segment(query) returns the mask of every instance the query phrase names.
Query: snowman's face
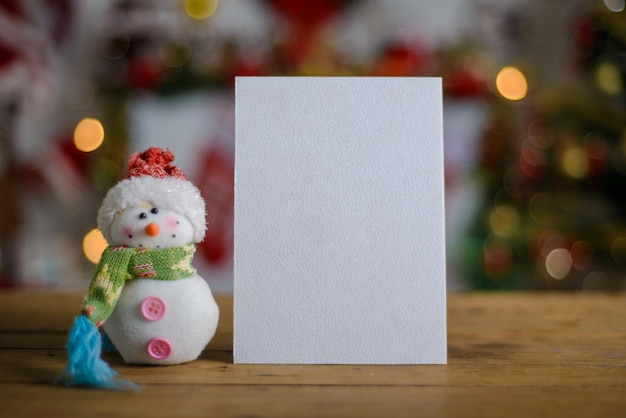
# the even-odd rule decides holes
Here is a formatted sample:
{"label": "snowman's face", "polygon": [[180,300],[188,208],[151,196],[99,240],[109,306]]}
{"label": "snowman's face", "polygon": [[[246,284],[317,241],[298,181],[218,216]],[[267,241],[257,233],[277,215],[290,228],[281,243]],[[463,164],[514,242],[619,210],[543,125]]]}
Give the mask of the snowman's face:
{"label": "snowman's face", "polygon": [[129,208],[120,213],[112,222],[110,234],[113,242],[108,244],[115,246],[123,245],[130,247],[149,249],[169,248],[183,245],[193,241],[193,227],[186,217],[170,210],[147,205],[145,207],[135,208]]}

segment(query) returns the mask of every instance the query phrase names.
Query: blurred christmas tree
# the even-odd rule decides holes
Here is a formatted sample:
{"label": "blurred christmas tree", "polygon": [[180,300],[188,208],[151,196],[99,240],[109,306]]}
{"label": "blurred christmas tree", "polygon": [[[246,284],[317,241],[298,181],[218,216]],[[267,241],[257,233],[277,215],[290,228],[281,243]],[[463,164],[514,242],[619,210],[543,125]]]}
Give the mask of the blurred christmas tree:
{"label": "blurred christmas tree", "polygon": [[[610,290],[626,288],[625,269],[626,259],[626,121],[624,107],[626,102],[626,16],[623,1],[597,1],[579,11],[571,27],[570,55],[573,59],[575,78],[564,88],[541,88],[526,102],[534,105],[520,113],[514,102],[493,102],[490,121],[484,132],[480,166],[480,174],[486,198],[475,222],[457,252],[457,261],[464,270],[472,287],[482,289],[535,289]],[[507,84],[505,79],[497,90],[506,97]]]}

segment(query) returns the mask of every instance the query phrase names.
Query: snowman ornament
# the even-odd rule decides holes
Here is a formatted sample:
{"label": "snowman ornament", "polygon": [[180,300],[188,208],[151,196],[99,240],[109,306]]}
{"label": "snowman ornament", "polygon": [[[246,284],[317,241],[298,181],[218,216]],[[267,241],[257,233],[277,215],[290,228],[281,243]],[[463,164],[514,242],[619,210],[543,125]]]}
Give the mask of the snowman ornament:
{"label": "snowman ornament", "polygon": [[[67,344],[69,359],[68,366],[62,376],[66,384],[73,385],[112,388],[119,388],[112,379],[115,374],[99,357],[100,330],[104,331],[124,360],[130,364],[171,365],[192,361],[198,357],[215,333],[219,317],[219,310],[207,282],[197,274],[192,262],[196,244],[204,238],[206,229],[204,201],[199,191],[172,162],[174,157],[171,151],[154,147],[130,157],[127,176],[108,191],[98,212],[98,226],[109,244],[103,253],[85,299],[81,316],[77,318]],[[97,343],[89,339],[94,335]]]}

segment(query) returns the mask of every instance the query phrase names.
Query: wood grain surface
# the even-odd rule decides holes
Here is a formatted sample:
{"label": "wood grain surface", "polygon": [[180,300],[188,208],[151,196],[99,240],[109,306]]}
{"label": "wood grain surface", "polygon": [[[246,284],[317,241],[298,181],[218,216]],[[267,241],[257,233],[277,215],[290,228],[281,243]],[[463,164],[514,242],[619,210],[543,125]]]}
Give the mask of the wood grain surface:
{"label": "wood grain surface", "polygon": [[161,367],[126,366],[118,355],[104,356],[120,376],[143,386],[137,393],[122,393],[88,389],[68,389],[51,383],[64,367],[66,357],[64,346],[67,332],[81,305],[82,295],[68,294],[0,292],[0,417],[155,417],[159,416],[238,417],[418,417],[441,416],[480,417],[626,417],[626,294],[525,293],[453,294],[448,295],[448,366],[281,365],[233,365],[232,360],[232,297],[217,298],[222,312],[217,334],[199,360],[184,365]]}

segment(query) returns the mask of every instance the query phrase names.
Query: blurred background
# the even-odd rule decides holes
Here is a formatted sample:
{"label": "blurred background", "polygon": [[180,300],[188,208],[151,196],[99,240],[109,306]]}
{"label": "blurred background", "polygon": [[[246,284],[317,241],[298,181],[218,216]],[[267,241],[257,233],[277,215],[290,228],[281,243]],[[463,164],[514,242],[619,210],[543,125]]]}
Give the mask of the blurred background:
{"label": "blurred background", "polygon": [[86,289],[104,244],[96,226],[96,213],[105,192],[122,177],[129,154],[154,145],[171,148],[182,171],[200,188],[207,201],[209,232],[196,253],[195,264],[217,294],[232,292],[232,244],[235,75],[364,76],[437,76],[443,78],[448,291],[484,289],[525,290],[624,290],[626,286],[626,16],[624,0],[387,0],[48,0],[0,0],[0,287],[57,290]]}

